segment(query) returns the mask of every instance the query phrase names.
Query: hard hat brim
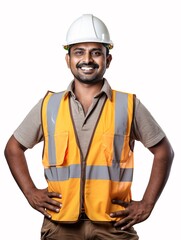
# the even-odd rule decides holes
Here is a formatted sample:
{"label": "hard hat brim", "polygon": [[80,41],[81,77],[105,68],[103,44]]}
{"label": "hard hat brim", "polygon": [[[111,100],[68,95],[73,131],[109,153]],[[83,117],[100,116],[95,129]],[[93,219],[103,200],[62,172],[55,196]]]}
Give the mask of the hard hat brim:
{"label": "hard hat brim", "polygon": [[114,46],[112,42],[110,43],[99,41],[95,40],[97,41],[90,40],[90,41],[85,40],[87,41],[73,42],[68,44],[64,44],[63,47],[65,50],[71,49],[70,48],[71,46],[76,44],[83,43],[90,43],[88,42],[92,43],[90,42],[97,43],[101,43],[110,50],[114,47]]}

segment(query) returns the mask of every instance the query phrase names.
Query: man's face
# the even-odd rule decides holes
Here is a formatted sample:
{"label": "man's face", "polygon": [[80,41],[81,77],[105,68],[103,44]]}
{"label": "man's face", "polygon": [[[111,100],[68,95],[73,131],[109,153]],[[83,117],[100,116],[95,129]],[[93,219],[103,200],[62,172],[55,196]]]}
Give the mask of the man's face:
{"label": "man's face", "polygon": [[108,68],[112,58],[110,54],[106,55],[106,48],[100,43],[80,43],[72,46],[70,50],[70,55],[68,54],[66,55],[66,59],[68,67],[70,68],[72,73],[74,76],[75,80],[77,80],[83,83],[88,84],[94,84],[102,80],[104,74],[106,70],[106,68]]}

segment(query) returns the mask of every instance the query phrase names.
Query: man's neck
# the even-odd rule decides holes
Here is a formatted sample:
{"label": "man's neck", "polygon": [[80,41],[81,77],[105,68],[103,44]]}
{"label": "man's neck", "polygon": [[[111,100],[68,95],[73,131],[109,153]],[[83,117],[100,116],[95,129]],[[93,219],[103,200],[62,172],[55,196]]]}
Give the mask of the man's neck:
{"label": "man's neck", "polygon": [[103,80],[94,84],[88,84],[82,83],[77,80],[75,80],[74,84],[74,93],[77,99],[81,104],[83,106],[85,114],[88,110],[88,109],[92,103],[94,96],[98,94],[100,91],[103,85]]}

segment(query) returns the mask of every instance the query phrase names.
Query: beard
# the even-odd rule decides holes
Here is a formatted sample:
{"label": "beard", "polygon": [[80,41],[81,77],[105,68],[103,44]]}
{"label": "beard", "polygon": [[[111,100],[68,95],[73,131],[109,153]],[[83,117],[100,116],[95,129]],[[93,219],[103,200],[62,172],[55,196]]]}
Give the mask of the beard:
{"label": "beard", "polygon": [[78,75],[74,75],[74,78],[80,82],[82,83],[91,85],[92,83],[92,85],[97,83],[103,80],[103,77],[100,78],[96,77],[91,77],[93,78],[87,77],[82,77]]}

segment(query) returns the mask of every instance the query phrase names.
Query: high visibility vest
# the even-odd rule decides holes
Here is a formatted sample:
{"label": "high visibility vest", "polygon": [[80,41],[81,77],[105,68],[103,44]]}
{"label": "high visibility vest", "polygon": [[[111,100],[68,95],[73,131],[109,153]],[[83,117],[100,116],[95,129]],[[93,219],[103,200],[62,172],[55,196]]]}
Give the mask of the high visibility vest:
{"label": "high visibility vest", "polygon": [[52,216],[52,220],[64,222],[74,222],[78,221],[83,205],[86,213],[90,220],[95,221],[114,221],[119,219],[109,217],[110,212],[120,211],[124,209],[122,206],[110,203],[112,199],[119,199],[128,203],[131,199],[131,187],[133,172],[133,152],[130,147],[130,134],[133,116],[133,94],[125,93],[112,90],[112,99],[107,99],[104,105],[95,128],[86,158],[87,159],[83,159],[74,125],[70,108],[69,97],[62,92],[58,93],[48,92],[44,99],[42,107],[42,123],[44,135],[43,166],[44,164],[45,175],[48,185],[48,191],[53,192],[57,192],[62,194],[62,199],[55,199],[63,204],[59,213],[48,211]]}

